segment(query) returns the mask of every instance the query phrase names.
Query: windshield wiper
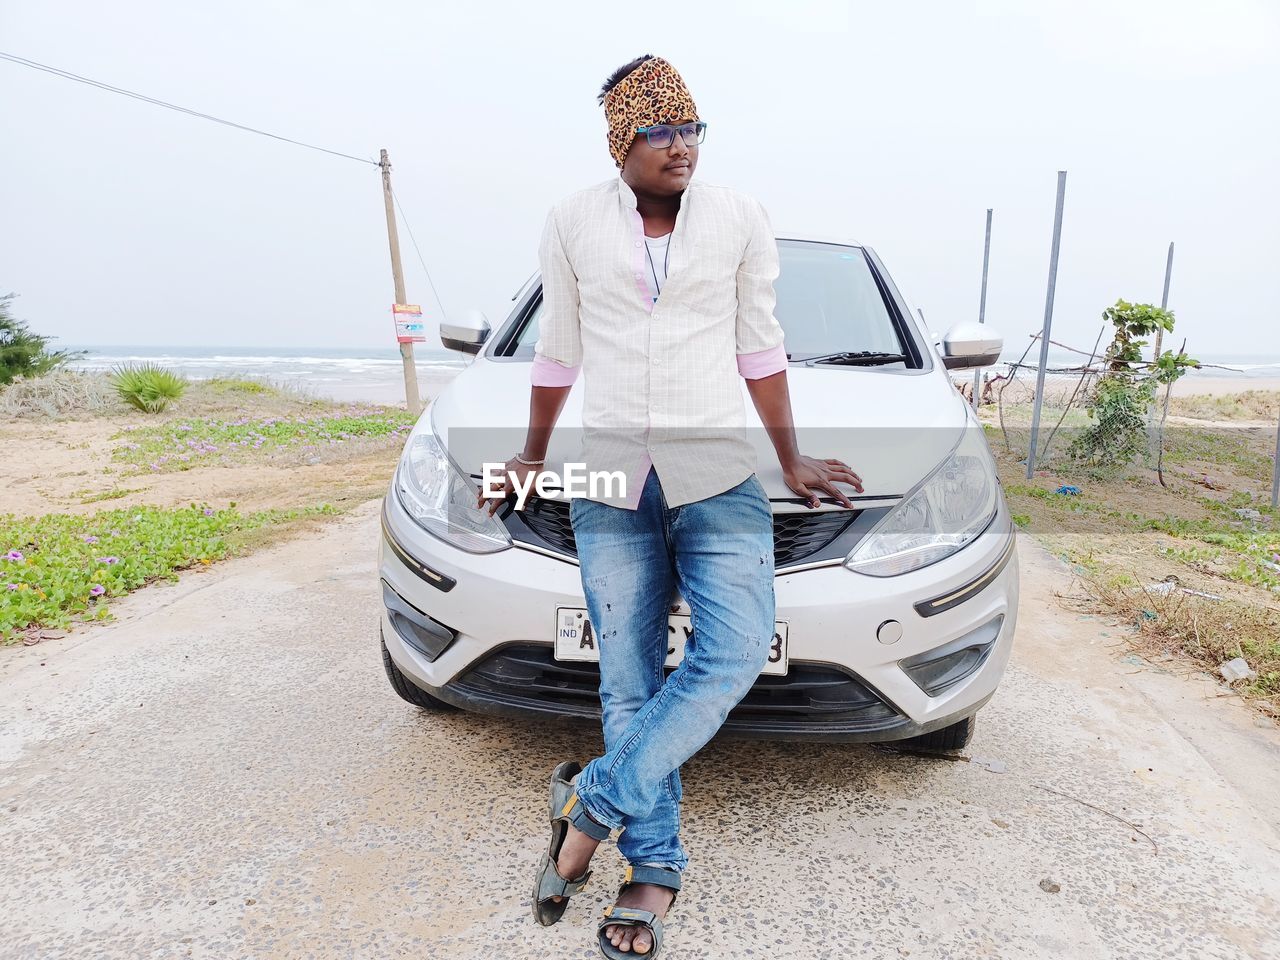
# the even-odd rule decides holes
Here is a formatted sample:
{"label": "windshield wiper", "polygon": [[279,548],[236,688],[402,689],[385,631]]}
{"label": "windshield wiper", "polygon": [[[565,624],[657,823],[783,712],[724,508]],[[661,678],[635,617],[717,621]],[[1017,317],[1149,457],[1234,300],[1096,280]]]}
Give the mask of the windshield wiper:
{"label": "windshield wiper", "polygon": [[865,366],[885,365],[900,362],[906,363],[908,359],[906,355],[873,351],[862,351],[854,352],[844,351],[808,358],[802,361],[804,364],[827,363],[842,365]]}

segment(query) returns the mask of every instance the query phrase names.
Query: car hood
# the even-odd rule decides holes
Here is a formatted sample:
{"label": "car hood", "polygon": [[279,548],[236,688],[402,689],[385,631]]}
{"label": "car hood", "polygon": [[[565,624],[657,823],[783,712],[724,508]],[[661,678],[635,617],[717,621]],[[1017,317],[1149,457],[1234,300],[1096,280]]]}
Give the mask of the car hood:
{"label": "car hood", "polygon": [[[848,463],[863,480],[865,497],[897,499],[926,477],[956,445],[968,421],[967,407],[942,370],[906,373],[851,367],[825,366],[808,368],[788,367],[788,386],[800,453],[821,459],[836,458]],[[481,357],[452,380],[425,413],[460,469],[479,478],[484,461],[503,463],[523,447],[528,416],[530,364],[524,361],[492,360]],[[757,449],[758,477],[772,499],[794,499],[797,495],[786,486],[777,458],[742,381],[748,438]],[[570,391],[547,453],[549,470],[580,456],[583,385],[581,378]]]}

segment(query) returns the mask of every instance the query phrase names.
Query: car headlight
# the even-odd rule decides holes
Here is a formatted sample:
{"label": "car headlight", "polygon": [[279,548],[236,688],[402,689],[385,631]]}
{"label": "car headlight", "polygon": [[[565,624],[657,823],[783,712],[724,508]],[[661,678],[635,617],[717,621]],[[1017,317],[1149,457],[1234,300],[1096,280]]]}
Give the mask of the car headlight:
{"label": "car headlight", "polygon": [[478,488],[454,466],[445,449],[425,419],[409,438],[396,473],[395,485],[400,502],[413,519],[430,533],[454,546],[472,553],[493,553],[509,548],[513,543],[504,525],[484,509],[476,506]]}
{"label": "car headlight", "polygon": [[895,576],[919,569],[954,554],[976,538],[989,524],[999,508],[1000,497],[994,463],[980,428],[970,425],[953,451],[928,478],[889,513],[859,544],[843,562],[848,569],[873,576]]}

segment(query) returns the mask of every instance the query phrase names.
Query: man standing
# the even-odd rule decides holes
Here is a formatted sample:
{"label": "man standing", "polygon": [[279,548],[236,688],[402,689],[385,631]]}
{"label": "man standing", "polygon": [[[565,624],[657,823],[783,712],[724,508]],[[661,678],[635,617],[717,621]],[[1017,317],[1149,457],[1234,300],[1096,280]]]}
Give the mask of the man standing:
{"label": "man standing", "polygon": [[[551,840],[535,880],[532,909],[540,924],[553,924],[585,884],[596,845],[619,828],[618,848],[628,862],[626,880],[598,929],[600,947],[607,957],[656,953],[687,859],[679,838],[680,765],[709,741],[764,668],[774,632],[772,511],[755,471],[755,451],[746,437],[742,377],[779,458],[788,487],[816,509],[821,495],[851,508],[837,481],[862,491],[860,478],[842,461],[801,456],[796,447],[787,383],[783,332],[773,315],[779,254],[766,213],[757,201],[734,191],[692,180],[706,127],[679,73],[665,60],[645,55],[617,70],[601,89],[610,151],[621,175],[556,203],[547,219],[539,253],[544,297],[533,366],[529,429],[523,451],[507,463],[504,495],[541,468],[554,423],[580,370],[584,378],[583,455],[588,470],[620,470],[627,480],[623,495],[571,499],[570,512],[586,601],[600,652],[600,691],[606,753],[585,764],[562,762],[551,777]],[[664,680],[669,606],[677,592],[688,601],[693,628],[680,665]]]}

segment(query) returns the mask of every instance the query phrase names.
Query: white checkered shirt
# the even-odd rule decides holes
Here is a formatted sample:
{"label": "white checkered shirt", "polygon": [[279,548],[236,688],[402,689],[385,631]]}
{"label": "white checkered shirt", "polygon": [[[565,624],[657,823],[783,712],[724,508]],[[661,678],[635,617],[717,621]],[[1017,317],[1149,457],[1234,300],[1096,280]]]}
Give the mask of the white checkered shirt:
{"label": "white checkered shirt", "polygon": [[668,274],[656,303],[649,295],[643,224],[632,189],[619,176],[561,199],[548,214],[539,252],[544,297],[534,366],[581,367],[584,393],[582,459],[588,470],[621,470],[626,478],[626,497],[592,496],[600,502],[635,509],[650,463],[657,472],[669,507],[704,499],[736,486],[756,471],[756,452],[746,437],[739,356],[773,350],[785,370],[784,333],[774,315],[778,249],[767,214],[759,202],[737,191],[693,179],[684,191],[670,242]]}

